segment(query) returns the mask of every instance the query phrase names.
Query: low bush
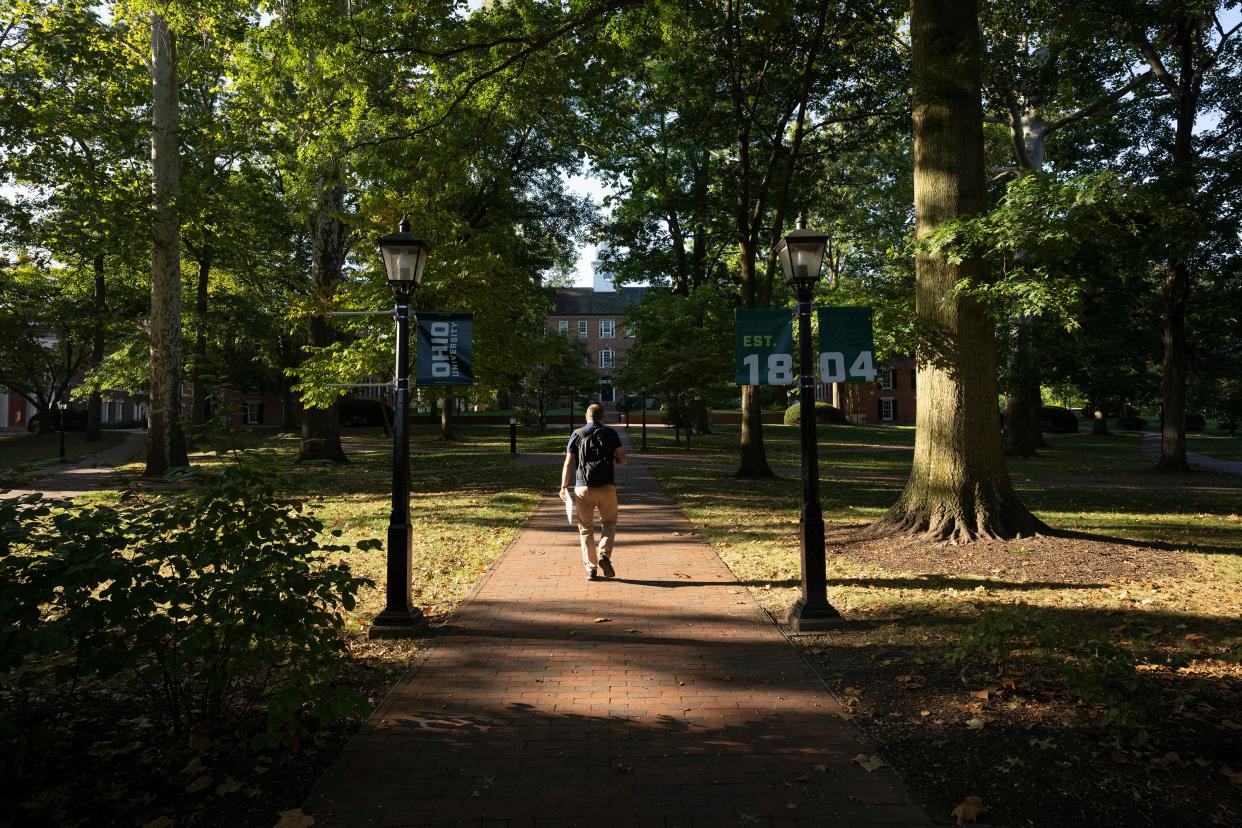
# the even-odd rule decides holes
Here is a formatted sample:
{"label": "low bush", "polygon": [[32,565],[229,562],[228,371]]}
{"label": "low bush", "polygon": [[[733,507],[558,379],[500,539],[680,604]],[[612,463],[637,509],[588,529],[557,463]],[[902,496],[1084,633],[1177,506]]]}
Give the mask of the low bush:
{"label": "low bush", "polygon": [[[346,655],[342,611],[353,608],[357,591],[370,581],[353,576],[344,561],[333,559],[352,547],[322,542],[323,524],[284,494],[280,478],[257,463],[239,459],[220,473],[196,475],[194,487],[181,495],[154,499],[129,495],[116,506],[58,509],[33,498],[0,503],[0,669],[19,687],[37,662],[65,682],[83,676],[106,679],[124,675],[148,694],[175,734],[220,732],[259,710],[266,714],[266,730],[254,739],[257,747],[298,739],[304,714],[325,722],[358,709],[361,699],[334,689],[330,678]],[[378,539],[359,542],[359,549],[381,549]]]}
{"label": "low bush", "polygon": [[518,405],[513,408],[513,416],[516,417],[520,425],[527,426],[537,426],[541,425],[539,411],[531,405]]}
{"label": "low bush", "polygon": [[1135,416],[1126,416],[1118,418],[1117,423],[1118,428],[1124,431],[1145,431],[1147,428],[1147,423],[1145,419]]}
{"label": "low bush", "polygon": [[[845,414],[839,409],[827,403],[816,401],[815,406],[815,419],[818,424],[849,424]],[[784,410],[784,425],[795,425],[800,423],[800,403],[794,403]]]}
{"label": "low bush", "polygon": [[1079,427],[1078,418],[1073,412],[1066,408],[1055,406],[1043,406],[1040,410],[1040,426],[1042,431],[1050,433],[1076,433]]}
{"label": "low bush", "polygon": [[1206,417],[1201,413],[1189,413],[1185,415],[1185,429],[1188,431],[1203,431],[1206,427]]}

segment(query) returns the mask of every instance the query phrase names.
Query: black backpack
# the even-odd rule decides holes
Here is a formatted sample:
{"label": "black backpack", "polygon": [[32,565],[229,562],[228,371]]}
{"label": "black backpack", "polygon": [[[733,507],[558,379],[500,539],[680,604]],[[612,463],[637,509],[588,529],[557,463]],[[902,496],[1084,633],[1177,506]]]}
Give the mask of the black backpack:
{"label": "black backpack", "polygon": [[579,431],[578,455],[577,460],[587,486],[600,486],[612,483],[614,479],[614,461],[613,454],[604,438],[605,428],[596,428],[587,433],[585,429]]}

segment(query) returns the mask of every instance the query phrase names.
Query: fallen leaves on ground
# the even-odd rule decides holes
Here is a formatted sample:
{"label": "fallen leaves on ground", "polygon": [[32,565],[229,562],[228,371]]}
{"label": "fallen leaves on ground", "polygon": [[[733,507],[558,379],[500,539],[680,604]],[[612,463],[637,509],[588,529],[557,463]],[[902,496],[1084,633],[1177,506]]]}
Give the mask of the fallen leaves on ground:
{"label": "fallen leaves on ground", "polygon": [[297,808],[280,812],[278,816],[278,821],[273,828],[308,828],[316,823],[314,817],[305,813],[301,808]]}
{"label": "fallen leaves on ground", "polygon": [[613,619],[605,617],[599,617],[594,619],[593,618],[593,623],[602,623],[609,622]]}
{"label": "fallen leaves on ground", "polygon": [[869,772],[873,772],[880,768],[889,766],[879,755],[874,755],[868,756],[865,754],[860,753],[851,760],[859,765]]}
{"label": "fallen leaves on ground", "polygon": [[979,796],[967,796],[964,801],[959,804],[952,810],[951,815],[956,818],[956,824],[961,825],[968,821],[972,823],[977,823],[978,817],[989,809],[983,802]]}

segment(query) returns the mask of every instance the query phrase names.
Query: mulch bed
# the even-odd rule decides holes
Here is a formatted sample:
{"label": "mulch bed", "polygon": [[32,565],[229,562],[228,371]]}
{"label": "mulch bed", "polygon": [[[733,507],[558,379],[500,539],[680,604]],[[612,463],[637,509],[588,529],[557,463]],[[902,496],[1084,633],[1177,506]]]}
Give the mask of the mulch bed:
{"label": "mulch bed", "polygon": [[1194,571],[1194,565],[1187,556],[1176,551],[1124,540],[1072,534],[1043,535],[1010,541],[978,541],[962,545],[934,543],[908,537],[860,538],[855,535],[860,526],[836,526],[825,532],[829,559],[838,554],[864,567],[940,576],[969,576],[1023,583],[1110,584],[1126,579],[1158,579],[1186,576]]}
{"label": "mulch bed", "polygon": [[[1129,598],[1116,609],[1097,600],[1065,605],[1008,607],[1039,624],[1059,624],[1073,651],[1074,635],[1171,655],[1167,665],[1147,658],[1116,682],[1134,678],[1134,689],[1104,702],[1072,684],[1058,665],[1019,651],[1000,662],[953,652],[963,631],[984,614],[1021,603],[1032,588],[1085,596],[1106,589],[1113,597],[1126,594],[1116,586],[1134,583],[1141,596],[1144,583],[1194,578],[1196,567],[1187,554],[1124,541],[1055,536],[954,546],[911,539],[860,540],[848,526],[828,531],[829,559],[859,572],[913,573],[930,581],[921,601],[902,606],[900,599],[849,608],[842,630],[795,640],[854,718],[936,821],[954,824],[953,810],[973,796],[986,808],[978,823],[1000,826],[1242,825],[1242,670],[1236,662],[1242,626],[1236,616],[1202,617],[1180,614],[1180,607],[1139,607]],[[778,617],[788,596],[757,591],[758,599]],[[959,590],[942,588],[959,580],[967,583]]]}

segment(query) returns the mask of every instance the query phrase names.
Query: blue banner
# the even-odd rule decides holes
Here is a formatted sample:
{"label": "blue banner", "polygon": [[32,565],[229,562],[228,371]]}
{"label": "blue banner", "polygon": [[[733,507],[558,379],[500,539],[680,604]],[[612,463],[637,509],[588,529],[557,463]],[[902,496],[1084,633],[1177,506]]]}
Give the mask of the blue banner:
{"label": "blue banner", "polygon": [[420,387],[437,386],[472,385],[474,381],[472,369],[472,347],[473,313],[452,312],[418,311],[417,316],[416,361],[415,385]]}

